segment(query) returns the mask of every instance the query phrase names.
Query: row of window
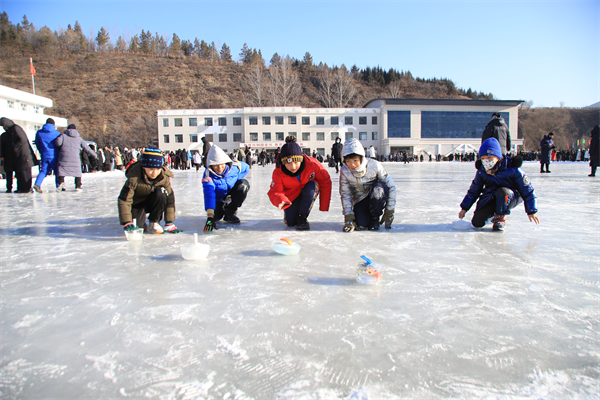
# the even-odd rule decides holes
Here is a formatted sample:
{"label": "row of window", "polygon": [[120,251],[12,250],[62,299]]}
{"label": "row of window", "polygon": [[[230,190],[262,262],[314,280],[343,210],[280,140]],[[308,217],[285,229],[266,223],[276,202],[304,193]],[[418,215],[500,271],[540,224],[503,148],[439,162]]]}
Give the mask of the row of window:
{"label": "row of window", "polygon": [[[15,102],[11,100],[7,100],[7,107],[11,109],[16,109]],[[39,106],[32,106],[32,111],[39,114],[40,112],[41,111]],[[23,103],[20,103],[20,107],[21,111],[27,111],[27,104]]]}
{"label": "row of window", "polygon": [[[354,116],[344,116],[344,125],[354,125]],[[198,120],[195,116],[188,118],[188,126],[193,127],[198,125]],[[216,118],[218,126],[227,126],[227,117],[219,117]],[[331,116],[329,125],[335,126],[339,125],[339,116]],[[275,116],[274,119],[275,125],[283,125],[284,121],[284,116]],[[316,125],[325,125],[325,117],[321,116],[317,116],[315,120]],[[258,125],[258,116],[249,116],[249,125]],[[262,116],[262,125],[271,125],[271,116]],[[302,125],[311,125],[311,116],[302,116]],[[233,126],[241,126],[242,124],[241,117],[233,117],[232,120]],[[174,118],[174,127],[183,127],[183,118]],[[213,126],[213,117],[206,117],[204,120],[204,126]],[[358,119],[359,125],[367,125],[367,116],[359,116]],[[297,124],[296,116],[288,116],[288,124],[293,125]],[[163,118],[163,127],[169,127],[169,118]],[[377,116],[372,116],[371,121],[371,125],[377,125]]]}
{"label": "row of window", "polygon": [[[218,133],[218,142],[228,142],[228,133]],[[249,132],[249,141],[258,141],[259,136],[259,132]],[[271,141],[272,137],[271,132],[262,132],[262,141]],[[242,142],[242,133],[233,133],[232,136],[233,142]],[[284,132],[275,132],[275,141],[284,141]],[[311,141],[311,132],[302,132],[302,141]],[[189,143],[198,143],[198,134],[189,134]],[[325,132],[316,132],[316,140],[321,141],[325,140]],[[359,132],[359,140],[368,141],[368,132]],[[183,134],[175,134],[175,143],[183,143]],[[334,141],[339,137],[339,132],[331,132],[331,140]],[[163,137],[163,143],[170,143],[170,135],[166,134]],[[353,138],[353,132],[345,132],[345,139]],[[373,140],[377,140],[377,132],[372,132],[371,139]],[[297,132],[288,132],[286,136],[292,136],[297,137]]]}

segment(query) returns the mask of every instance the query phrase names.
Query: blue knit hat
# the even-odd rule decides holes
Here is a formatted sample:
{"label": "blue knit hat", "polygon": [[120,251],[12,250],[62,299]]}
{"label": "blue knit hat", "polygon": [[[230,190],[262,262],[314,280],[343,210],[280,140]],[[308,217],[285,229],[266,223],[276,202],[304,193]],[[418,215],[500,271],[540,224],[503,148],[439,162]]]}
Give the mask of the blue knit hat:
{"label": "blue knit hat", "polygon": [[500,145],[496,138],[489,138],[484,141],[481,145],[479,151],[479,156],[487,155],[489,156],[493,155],[501,159],[503,157]]}
{"label": "blue knit hat", "polygon": [[164,164],[164,158],[162,153],[159,149],[150,147],[143,151],[141,159],[141,163],[142,167],[149,168],[162,168]]}

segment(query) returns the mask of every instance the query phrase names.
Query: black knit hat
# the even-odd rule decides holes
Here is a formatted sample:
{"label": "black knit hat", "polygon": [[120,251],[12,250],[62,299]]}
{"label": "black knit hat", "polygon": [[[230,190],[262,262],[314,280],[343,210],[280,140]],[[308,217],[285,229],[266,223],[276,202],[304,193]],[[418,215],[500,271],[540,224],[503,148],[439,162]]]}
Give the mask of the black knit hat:
{"label": "black knit hat", "polygon": [[289,136],[285,138],[286,144],[282,146],[279,156],[279,161],[284,165],[288,163],[295,162],[302,162],[304,158],[302,150],[296,142],[296,137],[292,136]]}
{"label": "black knit hat", "polygon": [[142,167],[151,168],[162,168],[164,163],[164,158],[162,152],[158,149],[149,147],[143,151],[141,159],[141,163]]}

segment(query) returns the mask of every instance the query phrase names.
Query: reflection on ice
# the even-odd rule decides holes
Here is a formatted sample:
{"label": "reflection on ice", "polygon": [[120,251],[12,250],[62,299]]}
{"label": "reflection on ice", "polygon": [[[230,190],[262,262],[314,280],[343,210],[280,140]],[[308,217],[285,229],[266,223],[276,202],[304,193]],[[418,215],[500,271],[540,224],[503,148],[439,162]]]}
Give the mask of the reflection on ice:
{"label": "reflection on ice", "polygon": [[[470,220],[472,211],[461,221],[456,221],[460,203],[474,175],[473,163],[444,163],[384,164],[398,186],[396,217],[391,230],[344,233],[335,171],[331,211],[324,213],[314,209],[309,218],[311,230],[304,233],[285,228],[282,212],[271,205],[267,197],[272,168],[254,167],[248,175],[252,189],[238,214],[241,225],[221,224],[216,232],[205,234],[200,173],[176,171],[173,183],[177,201],[177,226],[185,232],[175,235],[145,235],[142,242],[127,242],[117,218],[116,199],[125,177],[120,172],[83,175],[83,192],[0,195],[1,286],[2,290],[0,389],[3,398],[290,398],[366,398],[597,397],[600,372],[598,324],[600,184],[587,177],[587,165],[556,162],[552,174],[539,175],[537,164],[524,164],[538,196],[541,225],[530,224],[521,205],[512,211],[504,233],[456,225]],[[356,282],[356,267],[361,254],[386,266],[381,284],[367,287]],[[199,232],[199,241],[211,247],[206,259],[188,262],[181,257],[181,247],[194,243],[194,233]],[[283,237],[302,247],[297,255],[281,256],[270,245]]]}

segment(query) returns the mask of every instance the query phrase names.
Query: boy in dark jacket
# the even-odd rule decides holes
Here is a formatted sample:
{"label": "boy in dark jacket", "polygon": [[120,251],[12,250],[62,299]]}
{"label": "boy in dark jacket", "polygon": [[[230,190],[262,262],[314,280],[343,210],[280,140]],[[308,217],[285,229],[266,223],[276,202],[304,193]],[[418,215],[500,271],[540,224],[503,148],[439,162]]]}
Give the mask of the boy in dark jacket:
{"label": "boy in dark jacket", "polygon": [[480,228],[486,225],[491,219],[493,223],[493,230],[498,231],[504,230],[507,218],[511,210],[523,201],[530,221],[539,224],[539,219],[536,214],[537,210],[536,199],[533,188],[528,178],[520,168],[522,161],[519,156],[512,158],[508,156],[503,157],[501,148],[496,138],[491,138],[484,141],[479,149],[482,165],[478,170],[469,190],[460,206],[459,218],[461,219],[477,200],[477,206],[472,219],[473,226]]}
{"label": "boy in dark jacket", "polygon": [[[169,180],[175,175],[164,165],[164,158],[161,151],[155,148],[145,148],[140,161],[133,164],[126,171],[127,180],[122,189],[118,199],[119,220],[124,230],[131,231],[137,229],[132,219],[136,219],[137,225],[148,233],[155,234],[161,234],[165,231],[172,233],[182,232],[174,225],[175,213],[175,197]],[[159,223],[164,214],[165,225],[164,230]],[[145,226],[146,213],[149,213],[149,226]]]}

